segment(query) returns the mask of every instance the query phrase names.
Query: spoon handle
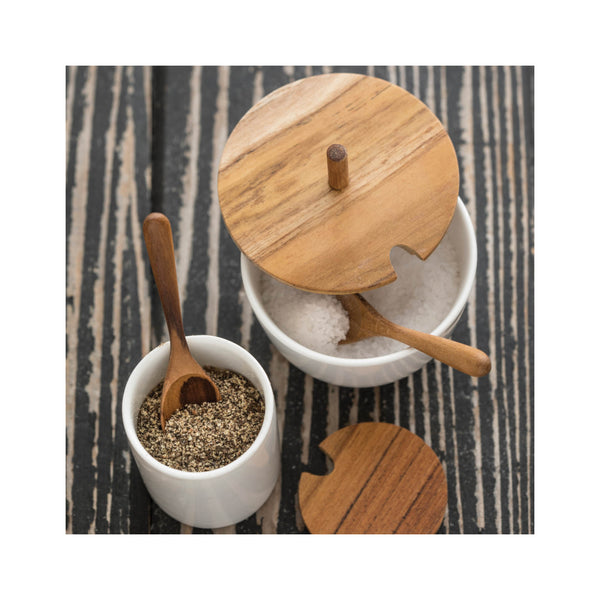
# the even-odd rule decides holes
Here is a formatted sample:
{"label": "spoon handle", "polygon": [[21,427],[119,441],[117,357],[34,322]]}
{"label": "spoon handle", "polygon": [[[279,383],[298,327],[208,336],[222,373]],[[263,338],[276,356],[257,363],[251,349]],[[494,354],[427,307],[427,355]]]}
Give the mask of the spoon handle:
{"label": "spoon handle", "polygon": [[382,318],[378,328],[380,335],[393,338],[410,346],[442,362],[455,369],[472,376],[479,377],[487,375],[491,369],[491,362],[489,356],[479,349],[442,337],[429,334],[406,328]]}
{"label": "spoon handle", "polygon": [[183,326],[177,279],[174,249],[171,227],[168,219],[164,214],[155,212],[148,215],[145,219],[143,225],[143,233],[151,267],[161,302],[167,325],[172,349],[178,342],[180,347],[187,348]]}

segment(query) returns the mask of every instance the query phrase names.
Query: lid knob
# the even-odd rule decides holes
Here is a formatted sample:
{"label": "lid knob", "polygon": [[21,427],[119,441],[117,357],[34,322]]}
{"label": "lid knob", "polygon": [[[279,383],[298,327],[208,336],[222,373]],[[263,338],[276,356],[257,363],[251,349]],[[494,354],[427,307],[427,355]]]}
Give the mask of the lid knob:
{"label": "lid knob", "polygon": [[348,184],[349,179],[348,170],[348,156],[346,150],[343,145],[335,143],[329,146],[327,150],[327,161],[329,186],[336,190],[343,190]]}

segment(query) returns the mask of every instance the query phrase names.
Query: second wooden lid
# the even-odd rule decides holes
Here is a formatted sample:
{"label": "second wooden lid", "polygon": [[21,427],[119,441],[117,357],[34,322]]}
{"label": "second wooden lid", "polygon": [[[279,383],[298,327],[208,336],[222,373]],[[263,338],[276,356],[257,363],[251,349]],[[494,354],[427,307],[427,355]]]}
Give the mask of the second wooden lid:
{"label": "second wooden lid", "polygon": [[404,428],[392,424],[367,422],[345,427],[326,438],[319,447],[334,460],[333,472],[323,476],[302,472],[299,484],[299,505],[305,524],[311,533],[331,534],[388,533],[436,533],[442,523],[447,505],[447,485],[443,467],[433,451],[424,441]]}

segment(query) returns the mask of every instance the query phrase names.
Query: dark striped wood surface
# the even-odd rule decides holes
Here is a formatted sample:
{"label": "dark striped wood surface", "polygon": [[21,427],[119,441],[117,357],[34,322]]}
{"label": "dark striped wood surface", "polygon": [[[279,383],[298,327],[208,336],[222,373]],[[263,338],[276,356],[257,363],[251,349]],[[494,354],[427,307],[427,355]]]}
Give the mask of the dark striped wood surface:
{"label": "dark striped wood surface", "polygon": [[[66,324],[66,532],[75,533],[211,533],[181,526],[152,503],[130,456],[120,416],[121,397],[129,373],[144,354],[167,337],[161,307],[154,290],[140,226],[148,211],[158,210],[169,216],[173,229],[186,332],[216,334],[245,346],[267,370],[276,394],[282,445],[282,475],[267,503],[246,521],[213,533],[305,533],[296,498],[301,472],[324,473],[325,458],[318,448],[319,442],[341,427],[366,420],[400,424],[424,439],[441,460],[448,480],[448,507],[440,533],[532,533],[534,528],[533,445],[533,67],[453,67],[77,67],[67,68],[66,111]],[[246,111],[263,95],[291,81],[313,74],[338,71],[366,73],[397,83],[424,101],[443,122],[456,148],[461,174],[460,194],[475,224],[479,256],[477,279],[470,301],[453,337],[489,352],[493,366],[490,376],[475,380],[434,361],[408,378],[378,388],[354,389],[332,386],[312,378],[290,365],[269,343],[244,297],[239,270],[239,253],[227,233],[219,211],[216,182],[220,154],[229,133]]]}

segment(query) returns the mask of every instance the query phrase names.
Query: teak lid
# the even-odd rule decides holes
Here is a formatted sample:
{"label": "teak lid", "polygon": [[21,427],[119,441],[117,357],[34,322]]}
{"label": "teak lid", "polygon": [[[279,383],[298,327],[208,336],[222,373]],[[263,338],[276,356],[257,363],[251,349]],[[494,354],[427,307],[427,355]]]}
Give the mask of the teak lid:
{"label": "teak lid", "polygon": [[334,460],[332,473],[322,476],[306,473],[301,474],[299,486],[299,505],[304,522],[311,533],[334,534],[391,533],[436,533],[443,520],[447,504],[447,484],[442,466],[432,449],[420,438],[406,429],[392,424],[367,422],[345,427],[326,438],[319,447]]}
{"label": "teak lid", "polygon": [[[363,75],[342,73],[313,76],[288,84],[267,95],[246,113],[229,136],[221,158],[218,180],[218,194],[225,223],[238,248],[263,271],[288,284],[311,292],[343,294],[363,291],[391,283],[396,277],[389,258],[391,247],[401,245],[425,260],[440,242],[452,219],[459,191],[458,164],[452,142],[438,119],[421,101],[403,89],[384,80]],[[335,156],[325,154],[333,143],[344,147]]]}

